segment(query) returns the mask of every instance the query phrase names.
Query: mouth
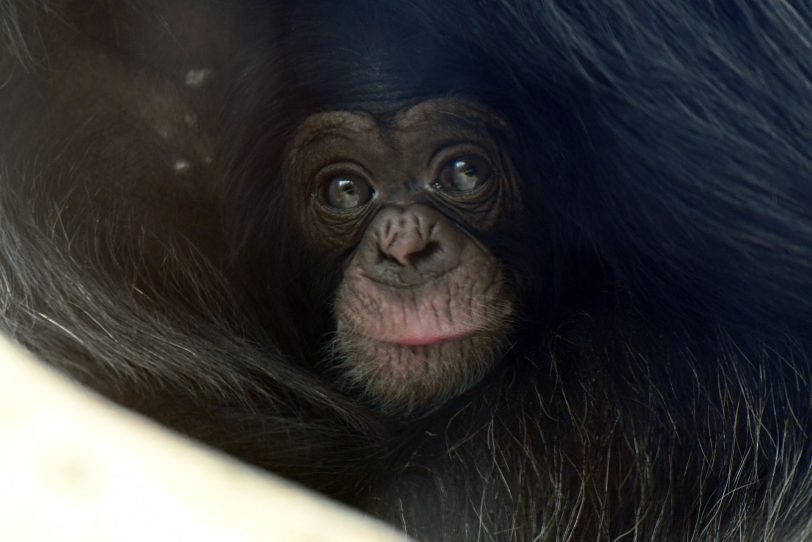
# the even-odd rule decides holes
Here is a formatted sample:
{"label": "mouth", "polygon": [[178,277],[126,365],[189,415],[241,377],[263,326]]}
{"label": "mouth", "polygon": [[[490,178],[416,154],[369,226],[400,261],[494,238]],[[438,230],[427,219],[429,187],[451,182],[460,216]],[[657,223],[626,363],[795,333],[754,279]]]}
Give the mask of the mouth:
{"label": "mouth", "polygon": [[435,314],[407,314],[407,318],[401,318],[398,326],[388,326],[384,329],[375,329],[370,326],[364,326],[361,322],[355,324],[355,332],[373,341],[394,346],[414,347],[438,345],[463,340],[482,332],[483,325],[477,319],[471,318],[466,321],[454,321],[450,318],[437,318]]}
{"label": "mouth", "polygon": [[420,334],[400,337],[393,340],[383,341],[396,346],[415,347],[437,345],[449,342],[457,341],[468,338],[475,333],[472,331],[461,332],[448,334]]}

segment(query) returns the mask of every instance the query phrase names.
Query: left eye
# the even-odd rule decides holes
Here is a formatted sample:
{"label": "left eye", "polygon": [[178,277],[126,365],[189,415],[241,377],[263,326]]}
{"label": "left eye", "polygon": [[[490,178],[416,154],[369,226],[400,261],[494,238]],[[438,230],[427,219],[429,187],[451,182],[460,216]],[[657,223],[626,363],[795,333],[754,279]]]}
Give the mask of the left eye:
{"label": "left eye", "polygon": [[491,174],[491,167],[487,160],[480,156],[465,156],[452,159],[441,170],[437,179],[432,185],[434,188],[449,192],[471,192],[488,180]]}

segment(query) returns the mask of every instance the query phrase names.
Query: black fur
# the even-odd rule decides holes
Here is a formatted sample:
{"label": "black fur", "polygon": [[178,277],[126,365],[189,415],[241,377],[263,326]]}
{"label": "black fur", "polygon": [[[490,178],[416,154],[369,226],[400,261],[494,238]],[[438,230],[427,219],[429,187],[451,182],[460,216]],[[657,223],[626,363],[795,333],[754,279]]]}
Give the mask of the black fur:
{"label": "black fur", "polygon": [[[385,518],[422,540],[806,540],[812,538],[812,200],[812,9],[799,2],[598,1],[582,2],[422,0],[395,3],[339,2],[93,2],[0,0],[0,327],[39,356],[113,398],[195,437]],[[423,92],[471,94],[497,108],[515,127],[527,212],[517,236],[493,240],[497,251],[525,280],[525,313],[516,340],[499,369],[476,389],[426,418],[387,420],[332,383],[330,369],[314,361],[328,309],[310,310],[336,280],[323,261],[311,277],[314,256],[303,252],[274,178],[290,129],[313,109],[351,102],[367,86],[383,80],[363,71],[357,79],[337,80],[342,53],[324,56],[311,40],[342,30],[336,11],[346,10],[371,29],[395,12],[407,37],[412,24],[424,52],[455,77],[441,84],[433,74]],[[183,69],[212,65],[216,81],[201,92],[177,83]],[[396,85],[382,84],[362,101],[407,99]],[[179,156],[209,156],[180,177],[168,167]],[[172,117],[199,114],[193,130],[176,130]],[[168,118],[170,137],[159,131]]]}

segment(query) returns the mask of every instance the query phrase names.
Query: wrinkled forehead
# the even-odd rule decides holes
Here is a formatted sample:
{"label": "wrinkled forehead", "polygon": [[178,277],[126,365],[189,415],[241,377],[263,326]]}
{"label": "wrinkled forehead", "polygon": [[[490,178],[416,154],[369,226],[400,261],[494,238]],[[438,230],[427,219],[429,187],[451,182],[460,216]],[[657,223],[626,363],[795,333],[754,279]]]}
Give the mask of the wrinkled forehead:
{"label": "wrinkled forehead", "polygon": [[436,122],[467,125],[474,127],[506,128],[507,124],[496,112],[476,102],[462,99],[445,98],[426,101],[400,111],[394,118],[392,124],[393,128],[403,130]]}
{"label": "wrinkled forehead", "polygon": [[292,141],[293,148],[301,148],[326,135],[333,134],[368,134],[385,130],[406,131],[421,129],[429,129],[435,126],[453,126],[474,131],[492,129],[505,130],[508,124],[494,111],[473,101],[450,98],[440,98],[426,101],[404,108],[385,118],[362,111],[330,111],[317,113],[310,116],[297,128]]}

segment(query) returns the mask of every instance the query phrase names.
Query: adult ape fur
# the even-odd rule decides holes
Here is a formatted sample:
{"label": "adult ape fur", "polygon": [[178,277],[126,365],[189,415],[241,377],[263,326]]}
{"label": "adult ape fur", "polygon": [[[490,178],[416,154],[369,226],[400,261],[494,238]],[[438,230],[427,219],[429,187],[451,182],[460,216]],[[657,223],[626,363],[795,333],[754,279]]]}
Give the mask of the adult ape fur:
{"label": "adult ape fur", "polygon": [[[505,1],[492,5],[459,1],[300,3],[294,8],[263,2],[21,2],[0,0],[1,74],[0,285],[3,329],[45,359],[121,402],[207,442],[390,520],[423,540],[804,540],[812,536],[812,413],[810,335],[812,320],[812,162],[809,150],[812,11],[802,4],[744,2],[653,2],[641,7],[620,0],[577,3]],[[407,106],[425,95],[473,99],[496,111],[510,125],[524,209],[518,229],[486,240],[510,272],[523,280],[514,339],[481,383],[428,413],[387,416],[351,387],[341,386],[319,349],[332,325],[328,298],[337,276],[303,247],[278,174],[295,127],[314,112],[352,109],[386,114],[397,103]],[[385,35],[393,24],[412,53],[397,71],[397,54],[372,62],[377,49],[358,50],[358,27]],[[352,57],[368,69],[358,78],[346,77]],[[381,112],[374,98],[385,89],[403,90],[383,100]]]}

